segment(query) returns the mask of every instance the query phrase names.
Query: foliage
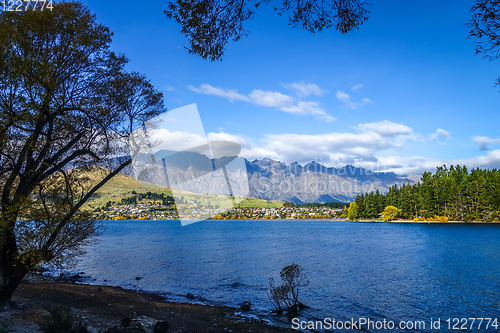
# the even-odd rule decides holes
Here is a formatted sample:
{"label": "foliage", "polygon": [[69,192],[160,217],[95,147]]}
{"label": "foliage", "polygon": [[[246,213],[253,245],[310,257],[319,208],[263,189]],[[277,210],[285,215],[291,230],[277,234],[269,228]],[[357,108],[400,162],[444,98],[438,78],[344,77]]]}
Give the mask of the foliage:
{"label": "foliage", "polygon": [[138,199],[139,200],[144,200],[151,201],[155,202],[158,201],[162,202],[162,205],[170,205],[175,203],[173,196],[163,193],[158,194],[158,193],[147,191],[149,192],[143,193],[136,193],[130,197],[124,198],[121,199],[121,203],[122,205],[126,205],[137,204]]}
{"label": "foliage", "polygon": [[[470,28],[469,37],[479,40],[475,44],[476,49],[475,50],[476,54],[482,54],[484,58],[491,60],[499,59],[500,55],[500,0],[477,0],[475,5],[471,9],[472,15],[471,20],[466,24]],[[500,84],[500,78],[497,78],[497,85]]]}
{"label": "foliage", "polygon": [[421,176],[421,181],[416,184],[404,184],[399,187],[395,185],[385,194],[371,192],[357,196],[355,200],[359,208],[359,216],[367,218],[377,216],[384,211],[381,207],[392,206],[397,207],[401,210],[399,217],[407,219],[421,218],[426,221],[435,218],[442,221],[445,216],[448,220],[471,221],[494,221],[497,217],[496,212],[500,210],[500,171],[496,169],[488,170],[474,169],[469,172],[465,166],[452,166],[448,169],[445,165],[437,168],[434,174],[426,172]]}
{"label": "foliage", "polygon": [[351,221],[355,221],[357,220],[359,215],[358,214],[358,206],[356,202],[352,202],[351,204],[350,202],[348,213],[348,219]]}
{"label": "foliage", "polygon": [[[248,34],[243,26],[244,22],[253,18],[256,10],[259,6],[270,3],[272,0],[259,0],[255,1],[243,0],[176,0],[168,3],[168,9],[164,11],[168,18],[173,18],[181,27],[181,31],[188,39],[189,43],[188,52],[212,61],[221,59],[224,53],[226,45],[229,41],[237,41]],[[307,1],[297,0],[282,0],[281,6],[275,6],[274,9],[278,15],[289,14],[289,24],[295,27],[299,27],[310,32],[320,32],[324,29],[334,28],[343,34],[359,26],[369,18],[369,4],[356,0],[337,1],[333,0],[324,1],[314,0]]]}
{"label": "foliage", "polygon": [[396,219],[398,214],[400,210],[396,207],[392,206],[386,206],[384,210],[382,214],[383,214],[383,220],[386,221],[390,221]]}
{"label": "foliage", "polygon": [[[16,225],[17,241],[23,264],[30,269],[35,268],[38,263],[43,262],[61,266],[63,262],[71,263],[75,256],[82,253],[82,247],[88,244],[93,236],[97,235],[101,229],[101,225],[90,212],[77,212],[56,232],[60,222],[70,212],[78,190],[83,190],[80,186],[81,176],[81,170],[64,172],[64,177],[54,176],[38,185],[30,199],[26,201],[26,207],[19,214],[19,220]],[[48,250],[43,250],[52,235],[55,235]]]}
{"label": "foliage", "polygon": [[436,215],[428,219],[430,221],[445,222],[449,221],[449,218],[446,216],[438,216]]}
{"label": "foliage", "polygon": [[[131,158],[144,143],[130,140],[130,134],[149,119],[164,111],[163,98],[141,74],[125,72],[126,58],[109,51],[112,34],[107,27],[97,23],[94,15],[80,3],[62,2],[55,5],[51,11],[0,12],[0,194],[1,198],[0,223],[0,303],[7,303],[26,272],[42,262],[51,262],[73,252],[99,230],[91,215],[80,212],[85,202],[110,179],[131,163]],[[108,171],[99,181],[89,182],[82,172],[94,165],[110,164]]]}
{"label": "foliage", "polygon": [[348,203],[340,202],[335,202],[315,203],[309,203],[297,204],[290,202],[285,202],[283,206],[286,207],[294,207],[301,208],[299,207],[310,208],[318,208],[323,207],[333,209],[339,209],[344,208],[347,204]]}
{"label": "foliage", "polygon": [[76,319],[75,315],[71,309],[59,306],[52,306],[45,309],[50,313],[44,317],[44,321],[40,324],[40,328],[43,333],[87,333],[88,331],[86,325],[80,323],[78,324],[75,323]]}
{"label": "foliage", "polygon": [[267,291],[267,295],[270,301],[276,309],[277,312],[287,311],[288,315],[295,315],[302,304],[299,300],[299,294],[300,288],[306,286],[309,282],[306,277],[301,266],[296,264],[292,264],[283,268],[280,273],[280,277],[283,283],[279,286],[275,286],[274,279],[270,278],[270,285]]}

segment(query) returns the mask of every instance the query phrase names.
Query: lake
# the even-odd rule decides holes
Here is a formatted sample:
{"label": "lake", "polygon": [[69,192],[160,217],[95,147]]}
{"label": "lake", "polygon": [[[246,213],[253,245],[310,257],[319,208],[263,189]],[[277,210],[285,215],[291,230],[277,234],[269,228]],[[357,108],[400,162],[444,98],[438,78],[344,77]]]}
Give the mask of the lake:
{"label": "lake", "polygon": [[205,221],[182,227],[178,221],[104,221],[106,230],[81,259],[77,268],[91,277],[95,284],[114,285],[162,294],[172,301],[190,301],[185,297],[189,292],[205,303],[235,306],[244,301],[252,302],[252,314],[270,319],[273,323],[290,327],[291,323],[286,317],[269,316],[272,306],[265,295],[271,277],[279,281],[279,273],[284,266],[294,263],[301,265],[310,282],[301,292],[302,302],[311,307],[301,312],[301,320],[322,320],[327,317],[342,320],[368,318],[398,322],[403,321],[425,321],[452,318],[500,317],[500,225],[474,224],[417,224],[355,223],[336,221],[308,220],[238,220],[234,221]]}

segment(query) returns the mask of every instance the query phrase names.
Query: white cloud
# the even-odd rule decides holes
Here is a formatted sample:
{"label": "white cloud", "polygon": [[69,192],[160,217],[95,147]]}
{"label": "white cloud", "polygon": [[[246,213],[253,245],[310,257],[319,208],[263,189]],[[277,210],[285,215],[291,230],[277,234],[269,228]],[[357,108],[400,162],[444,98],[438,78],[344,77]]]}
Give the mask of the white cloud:
{"label": "white cloud", "polygon": [[391,171],[400,174],[421,174],[425,171],[435,171],[437,166],[447,165],[448,167],[452,165],[465,165],[470,170],[474,168],[484,168],[488,169],[499,168],[500,162],[500,149],[488,152],[486,155],[462,159],[438,159],[419,156],[410,157],[390,156],[379,156],[377,162],[373,163],[369,161],[360,161],[358,165],[374,171]]}
{"label": "white cloud", "polygon": [[373,103],[370,99],[366,98],[365,98],[360,102],[354,102],[351,100],[351,96],[342,91],[338,90],[336,94],[337,99],[338,99],[344,103],[344,106],[350,109],[354,110],[364,106],[368,104]]}
{"label": "white cloud", "polygon": [[226,133],[222,131],[217,132],[211,132],[207,134],[207,137],[209,141],[226,141],[235,142],[239,144],[243,148],[247,149],[251,147],[251,144],[249,140],[245,137],[241,135],[237,135]]}
{"label": "white cloud", "polygon": [[357,84],[355,85],[350,89],[354,91],[359,91],[363,86],[363,84]]}
{"label": "white cloud", "polygon": [[297,96],[300,97],[307,97],[311,95],[320,96],[322,96],[326,91],[320,88],[318,85],[314,84],[307,84],[303,82],[299,82],[301,83],[295,83],[283,84],[284,87],[290,89],[294,90]]}
{"label": "white cloud", "polygon": [[161,86],[161,89],[165,91],[175,91],[176,89],[174,87],[170,86]]}
{"label": "white cloud", "polygon": [[335,119],[319,106],[319,103],[314,101],[306,101],[298,100],[293,96],[271,91],[266,91],[255,89],[248,95],[241,94],[234,90],[225,89],[211,86],[207,84],[202,84],[199,88],[188,86],[193,92],[209,95],[213,95],[225,98],[231,100],[238,100],[251,103],[256,105],[274,108],[284,112],[295,114],[310,115],[314,116],[317,120],[324,120],[328,122],[334,121]]}
{"label": "white cloud", "polygon": [[179,120],[175,117],[168,116],[168,115],[167,113],[167,115],[164,119],[165,122],[176,122]]}
{"label": "white cloud", "polygon": [[249,101],[249,97],[238,93],[236,90],[225,90],[221,88],[212,86],[207,84],[202,84],[199,88],[189,85],[188,86],[189,89],[197,93],[199,93],[207,95],[213,95],[229,99],[230,100],[234,100]]}
{"label": "white cloud", "polygon": [[310,101],[304,102],[306,101],[299,101],[296,105],[284,106],[279,109],[285,112],[299,114],[309,114],[314,116],[318,119],[324,120],[330,122],[337,120],[335,118],[328,114],[322,109],[319,106],[317,102]]}
{"label": "white cloud", "polygon": [[295,99],[291,96],[282,94],[278,92],[265,91],[259,90],[253,90],[249,95],[251,102],[258,105],[269,107],[278,108],[280,109],[285,106],[293,105]]}
{"label": "white cloud", "polygon": [[372,131],[381,135],[382,136],[392,136],[405,135],[414,134],[413,129],[405,125],[391,122],[387,120],[382,121],[362,124],[357,125],[357,129],[364,131]]}
{"label": "white cloud", "polygon": [[[242,147],[241,155],[250,160],[268,157],[287,163],[298,162],[304,164],[315,160],[326,166],[341,167],[347,164],[351,164],[380,172],[394,172],[398,174],[420,174],[425,171],[434,171],[436,167],[444,164],[449,165],[465,165],[469,168],[500,168],[500,149],[489,152],[485,155],[463,159],[439,159],[420,156],[402,157],[394,154],[395,150],[404,148],[407,143],[413,141],[428,142],[420,135],[416,133],[408,126],[384,120],[384,121],[360,124],[354,127],[358,133],[340,133],[336,132],[312,135],[286,134],[269,134],[257,144],[242,136],[234,136],[222,132],[214,134],[210,133],[209,137],[219,137],[225,140],[238,142]],[[444,138],[448,132],[435,131]],[[490,139],[487,143],[494,141],[500,144],[500,139]]]}
{"label": "white cloud", "polygon": [[222,131],[217,132],[219,133],[211,132],[207,134],[209,141],[229,141],[238,143],[241,147],[241,152],[240,156],[242,156],[250,160],[265,158],[265,157],[277,159],[280,157],[276,153],[266,148],[259,147],[253,142],[249,139],[241,135],[237,135],[226,133]]}
{"label": "white cloud", "polygon": [[461,159],[437,159],[420,156],[406,157],[397,156],[389,153],[394,144],[373,132],[356,134],[344,133],[334,133],[315,135],[301,135],[291,134],[269,135],[263,140],[263,144],[259,147],[250,147],[242,150],[242,155],[250,160],[267,157],[288,163],[297,162],[303,164],[313,161],[317,161],[326,166],[341,167],[350,164],[362,167],[379,172],[394,172],[401,175],[416,174],[421,174],[425,171],[435,171],[437,166],[445,165],[465,165],[470,169],[478,167],[491,169],[500,167],[500,149],[490,151],[487,155]]}
{"label": "white cloud", "polygon": [[[386,151],[391,151],[403,148],[407,141],[418,140],[411,128],[401,124],[384,121],[376,123],[359,124],[356,128],[359,133],[340,133],[336,132],[323,134],[310,135],[288,134],[268,134],[261,140],[258,145],[245,138],[238,139],[230,138],[242,145],[242,155],[251,160],[268,157],[289,163],[294,162],[305,163],[316,160],[331,166],[340,166],[357,161],[364,161],[377,162],[376,154]],[[222,132],[217,134],[222,136]]]}
{"label": "white cloud", "polygon": [[491,145],[498,144],[500,143],[500,139],[495,139],[483,136],[474,136],[472,141],[478,145],[479,145],[479,149],[482,151],[487,151],[491,149],[490,146]]}
{"label": "white cloud", "polygon": [[161,150],[177,151],[181,151],[193,148],[202,145],[207,144],[207,139],[199,135],[191,133],[178,131],[170,131],[166,129],[152,129],[151,132],[151,141],[159,144],[153,148],[153,152]]}
{"label": "white cloud", "polygon": [[437,141],[439,140],[446,141],[451,138],[450,134],[448,131],[441,129],[437,129],[435,133],[431,135],[430,139],[433,141]]}
{"label": "white cloud", "polygon": [[[220,131],[206,134],[210,141],[226,141],[237,142],[241,147],[241,155],[249,160],[269,158],[288,163],[297,162],[304,164],[312,161],[316,161],[326,166],[340,167],[351,164],[380,172],[393,172],[404,175],[409,174],[420,174],[425,171],[434,171],[437,166],[444,165],[465,165],[470,169],[478,167],[491,169],[500,167],[500,149],[490,151],[485,155],[463,159],[443,159],[429,158],[421,156],[403,157],[395,155],[391,152],[404,146],[405,142],[415,140],[414,131],[405,125],[384,121],[375,123],[359,124],[356,128],[359,133],[331,133],[312,135],[286,134],[269,134],[257,144],[252,140],[244,136],[231,134]],[[162,149],[180,151],[202,145],[207,143],[207,139],[198,135],[182,132],[170,132],[165,129],[153,130],[153,140],[162,139],[163,143],[156,147],[154,151]],[[391,134],[383,135],[382,130],[373,124],[383,124]],[[496,141],[500,144],[500,139],[490,139]]]}
{"label": "white cloud", "polygon": [[337,91],[336,96],[339,100],[344,101],[349,101],[351,97],[351,96],[342,91]]}

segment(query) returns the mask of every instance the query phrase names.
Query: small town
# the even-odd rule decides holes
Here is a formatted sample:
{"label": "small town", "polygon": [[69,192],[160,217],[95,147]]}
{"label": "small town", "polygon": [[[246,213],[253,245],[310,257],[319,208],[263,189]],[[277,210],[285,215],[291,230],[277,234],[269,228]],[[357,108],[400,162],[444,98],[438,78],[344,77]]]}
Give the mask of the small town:
{"label": "small town", "polygon": [[160,220],[193,219],[204,218],[221,220],[234,219],[316,219],[348,218],[344,209],[324,207],[290,207],[284,206],[280,208],[262,208],[258,207],[250,208],[242,208],[238,207],[229,210],[220,208],[209,208],[205,209],[197,207],[185,210],[179,215],[174,205],[165,205],[158,203],[145,203],[147,204],[110,205],[93,214],[98,218],[104,220]]}

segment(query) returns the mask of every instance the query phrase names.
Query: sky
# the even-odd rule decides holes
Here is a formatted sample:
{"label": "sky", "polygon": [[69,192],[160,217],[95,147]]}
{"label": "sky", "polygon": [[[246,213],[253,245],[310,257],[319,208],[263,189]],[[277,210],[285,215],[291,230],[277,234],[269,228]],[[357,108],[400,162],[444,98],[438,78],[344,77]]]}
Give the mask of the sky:
{"label": "sky", "polygon": [[[314,34],[289,26],[286,17],[277,17],[272,4],[259,7],[254,19],[244,24],[249,36],[228,44],[222,60],[213,62],[188,53],[185,48],[188,44],[178,25],[162,13],[169,2],[155,0],[147,2],[87,0],[82,2],[96,15],[99,22],[109,27],[114,34],[111,49],[129,57],[128,70],[144,74],[159,91],[163,92],[166,107],[171,110],[196,103],[206,135],[211,140],[229,140],[238,142],[242,147],[241,155],[250,160],[268,158],[288,163],[316,161],[327,166],[340,167],[350,164],[378,171],[391,171],[403,175],[433,171],[439,165],[465,165],[469,168],[500,168],[500,132],[499,123],[500,87],[495,87],[495,80],[500,74],[500,60],[488,61],[474,54],[474,40],[468,38],[468,28],[464,25],[470,18],[470,9],[475,1],[372,1],[370,17],[360,28],[343,35],[332,29]],[[186,143],[188,139],[179,132],[178,141]]]}

